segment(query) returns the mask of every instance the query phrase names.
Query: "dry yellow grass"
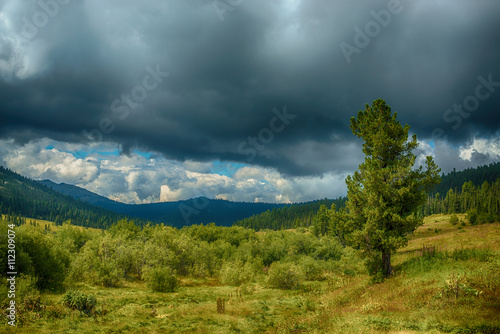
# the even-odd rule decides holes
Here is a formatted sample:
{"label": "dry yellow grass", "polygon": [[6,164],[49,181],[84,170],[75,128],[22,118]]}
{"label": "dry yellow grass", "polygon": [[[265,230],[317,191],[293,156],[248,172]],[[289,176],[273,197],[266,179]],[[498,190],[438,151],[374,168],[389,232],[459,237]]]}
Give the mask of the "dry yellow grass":
{"label": "dry yellow grass", "polygon": [[393,264],[397,265],[414,256],[416,252],[422,250],[424,245],[433,246],[440,251],[452,251],[456,249],[467,248],[486,248],[496,251],[500,251],[500,222],[472,226],[468,225],[462,226],[460,222],[468,222],[465,218],[466,214],[457,214],[460,221],[456,226],[449,223],[450,215],[440,215],[427,216],[424,220],[424,225],[418,228],[410,238],[408,245],[404,248],[400,249],[393,257]]}

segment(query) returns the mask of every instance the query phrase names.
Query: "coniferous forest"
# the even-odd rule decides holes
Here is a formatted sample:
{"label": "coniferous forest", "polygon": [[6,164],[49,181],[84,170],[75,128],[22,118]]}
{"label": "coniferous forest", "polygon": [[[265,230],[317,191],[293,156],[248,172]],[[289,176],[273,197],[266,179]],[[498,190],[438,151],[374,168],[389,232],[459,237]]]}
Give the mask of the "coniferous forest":
{"label": "coniferous forest", "polygon": [[[106,229],[119,220],[125,218],[125,216],[102,208],[91,205],[85,202],[76,200],[70,196],[64,195],[40,184],[40,183],[20,175],[0,166],[0,212],[10,217],[9,220],[18,220],[22,217],[27,217],[46,220],[53,222],[57,225],[61,225],[64,222],[69,222],[73,225],[96,228]],[[138,225],[143,225],[146,221],[139,219],[134,219]]]}
{"label": "coniferous forest", "polygon": [[240,226],[258,231],[262,229],[280,230],[285,229],[303,227],[309,227],[313,223],[315,215],[322,205],[329,207],[334,204],[339,208],[344,207],[347,199],[346,197],[340,197],[340,198],[333,200],[326,199],[305,203],[291,205],[280,208],[267,211],[261,214],[252,216],[236,222],[235,225]]}

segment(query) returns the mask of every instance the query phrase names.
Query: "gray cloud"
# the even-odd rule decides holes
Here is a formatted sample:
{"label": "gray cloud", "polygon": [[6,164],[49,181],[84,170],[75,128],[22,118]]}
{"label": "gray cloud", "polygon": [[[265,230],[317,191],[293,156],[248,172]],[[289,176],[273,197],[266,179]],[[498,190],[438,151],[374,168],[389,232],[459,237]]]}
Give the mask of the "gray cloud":
{"label": "gray cloud", "polygon": [[[480,75],[500,83],[500,32],[498,20],[499,1],[400,1],[401,11],[348,62],[339,46],[343,42],[354,45],[355,27],[362,29],[375,19],[371,11],[379,12],[388,8],[389,1],[361,1],[351,2],[318,0],[244,1],[220,20],[210,0],[168,1],[85,1],[59,5],[57,13],[31,39],[23,37],[24,18],[33,21],[33,15],[43,10],[37,2],[8,0],[0,8],[0,136],[23,143],[46,137],[63,142],[86,143],[90,140],[81,131],[98,129],[104,140],[116,143],[127,153],[136,148],[159,153],[170,159],[196,161],[228,160],[269,167],[291,176],[317,176],[331,172],[338,174],[354,170],[362,159],[359,143],[349,131],[349,118],[376,98],[384,98],[421,139],[431,139],[435,128],[442,128],[448,142],[456,146],[464,145],[474,137],[499,136],[500,86],[467,118],[463,118],[459,130],[442,118],[445,111],[474,93]],[[285,106],[296,117],[248,162],[249,155],[238,149],[239,145],[269,126],[274,107],[280,110]],[[115,113],[111,107],[114,101],[144,85],[144,78],[157,67],[169,74],[128,114],[124,103],[120,103],[121,111]],[[151,189],[136,192],[141,200],[151,195]],[[455,154],[451,163],[461,164]]]}

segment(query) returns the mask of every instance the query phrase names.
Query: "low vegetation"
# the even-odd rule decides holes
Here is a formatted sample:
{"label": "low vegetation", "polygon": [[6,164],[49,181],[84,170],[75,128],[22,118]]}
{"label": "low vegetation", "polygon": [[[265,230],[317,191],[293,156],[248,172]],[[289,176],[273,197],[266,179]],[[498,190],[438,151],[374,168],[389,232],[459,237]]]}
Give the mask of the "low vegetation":
{"label": "low vegetation", "polygon": [[[18,264],[25,274],[19,276],[17,282],[18,321],[16,331],[22,333],[279,333],[500,333],[500,222],[470,225],[466,214],[456,214],[459,221],[456,225],[450,223],[450,215],[436,215],[428,217],[409,239],[408,245],[393,255],[394,275],[377,285],[368,274],[358,251],[341,245],[333,236],[317,237],[308,229],[257,232],[239,227],[193,226],[179,230],[162,226],[139,228],[124,220],[108,231],[95,230],[66,225],[57,226],[47,222],[32,222],[16,227],[17,238]],[[48,248],[42,257],[31,250],[34,240]],[[5,321],[0,325],[0,331],[8,332],[10,328]],[[6,298],[1,307],[6,310]]]}

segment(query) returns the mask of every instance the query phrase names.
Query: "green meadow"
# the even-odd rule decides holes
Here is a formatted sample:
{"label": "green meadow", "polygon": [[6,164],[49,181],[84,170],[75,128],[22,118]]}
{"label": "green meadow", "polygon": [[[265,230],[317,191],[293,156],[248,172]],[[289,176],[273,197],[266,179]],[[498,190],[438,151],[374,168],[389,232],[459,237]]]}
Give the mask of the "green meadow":
{"label": "green meadow", "polygon": [[[204,267],[196,259],[186,258],[191,266],[187,269],[179,262],[171,276],[148,276],[145,269],[149,260],[158,256],[145,239],[144,230],[124,236],[125,228],[103,232],[70,226],[56,226],[48,222],[38,222],[37,226],[19,226],[18,230],[27,229],[26,238],[37,233],[53,240],[54,245],[66,245],[58,252],[69,257],[70,263],[61,265],[65,275],[60,278],[61,289],[48,288],[39,292],[36,280],[29,276],[18,277],[17,318],[16,329],[9,326],[4,315],[0,331],[22,333],[500,333],[500,226],[499,222],[470,226],[464,215],[457,214],[459,222],[451,224],[449,215],[430,215],[410,238],[408,245],[393,256],[394,275],[377,284],[367,273],[359,253],[352,249],[331,245],[337,254],[317,255],[323,244],[310,244],[314,249],[305,250],[314,237],[308,229],[257,232],[240,228],[241,236],[254,241],[241,240],[211,248],[219,241],[209,239],[208,233],[222,233],[231,228],[199,227],[173,232],[169,236],[173,243],[184,241],[186,256],[190,251],[198,257],[212,256],[213,268]],[[121,269],[112,285],[113,272],[108,273],[108,280],[77,270],[103,270],[95,264],[85,264],[83,253],[90,251],[88,246],[71,249],[79,237],[89,241],[97,239],[99,257],[105,252],[104,241],[120,240],[128,242],[127,247],[132,249],[142,242],[147,253],[142,255],[142,272]],[[199,245],[205,245],[207,254],[199,253]],[[267,258],[274,251],[277,255],[274,262]],[[269,247],[269,250],[254,251],[259,247]],[[172,285],[165,278],[176,278]],[[115,263],[121,263],[116,253]],[[115,252],[125,251],[117,246]]]}

